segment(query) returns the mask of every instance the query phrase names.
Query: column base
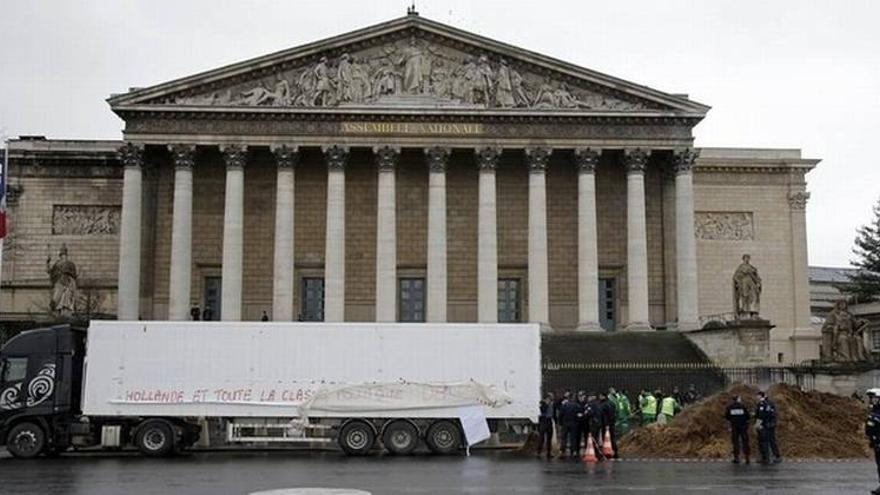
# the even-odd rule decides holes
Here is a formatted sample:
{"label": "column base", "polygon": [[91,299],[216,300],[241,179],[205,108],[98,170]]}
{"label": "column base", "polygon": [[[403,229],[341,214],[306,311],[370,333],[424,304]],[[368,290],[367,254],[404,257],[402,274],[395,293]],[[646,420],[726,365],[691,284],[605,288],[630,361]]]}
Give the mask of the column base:
{"label": "column base", "polygon": [[701,328],[698,322],[676,322],[669,324],[670,330],[682,332],[687,332],[691,331],[700,330]]}
{"label": "column base", "polygon": [[539,325],[539,329],[540,333],[548,333],[553,331],[553,330],[552,326],[548,323],[544,322],[528,322],[530,323]]}
{"label": "column base", "polygon": [[578,324],[576,328],[576,332],[600,332],[605,330],[596,322],[584,322]]}
{"label": "column base", "polygon": [[634,322],[629,324],[625,327],[624,331],[631,332],[642,332],[653,331],[653,329],[649,323],[645,322]]}

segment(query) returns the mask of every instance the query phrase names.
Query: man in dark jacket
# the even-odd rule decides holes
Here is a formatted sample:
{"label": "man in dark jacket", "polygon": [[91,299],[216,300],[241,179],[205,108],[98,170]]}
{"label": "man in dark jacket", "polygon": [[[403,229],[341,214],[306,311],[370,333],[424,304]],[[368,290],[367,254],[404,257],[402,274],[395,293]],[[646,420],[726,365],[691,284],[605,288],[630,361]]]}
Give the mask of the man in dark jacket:
{"label": "man in dark jacket", "polygon": [[614,459],[619,459],[619,455],[616,440],[616,427],[617,413],[615,404],[609,398],[605,393],[599,393],[599,401],[602,417],[601,432],[609,431],[611,443],[614,453]]}
{"label": "man in dark jacket", "polygon": [[561,446],[560,458],[565,458],[567,453],[574,457],[579,457],[579,439],[577,436],[579,429],[579,423],[583,416],[583,408],[576,400],[572,400],[567,398],[562,401],[560,413],[560,420],[562,427],[563,444]]}
{"label": "man in dark jacket", "polygon": [[555,414],[554,409],[555,403],[553,393],[548,393],[539,405],[540,412],[538,425],[539,445],[536,457],[540,457],[546,443],[546,456],[550,459],[552,447],[553,423]]}
{"label": "man in dark jacket", "polygon": [[758,403],[756,409],[756,428],[758,432],[758,440],[761,457],[761,462],[765,464],[770,462],[770,453],[772,452],[774,464],[782,461],[776,438],[776,428],[778,424],[778,412],[775,403],[768,399],[764,392],[758,392]]}
{"label": "man in dark jacket", "polygon": [[741,396],[737,395],[727,407],[725,414],[725,419],[731,424],[731,438],[734,458],[733,463],[740,464],[740,452],[744,454],[746,464],[750,464],[750,447],[748,431],[748,427],[750,415],[742,400]]}
{"label": "man in dark jacket", "polygon": [[[870,445],[875,455],[875,461],[878,471],[878,477],[880,477],[880,389],[872,389],[867,391],[867,395],[870,407],[865,426],[865,433],[868,439]],[[874,490],[870,492],[875,495],[880,495],[880,486]]]}

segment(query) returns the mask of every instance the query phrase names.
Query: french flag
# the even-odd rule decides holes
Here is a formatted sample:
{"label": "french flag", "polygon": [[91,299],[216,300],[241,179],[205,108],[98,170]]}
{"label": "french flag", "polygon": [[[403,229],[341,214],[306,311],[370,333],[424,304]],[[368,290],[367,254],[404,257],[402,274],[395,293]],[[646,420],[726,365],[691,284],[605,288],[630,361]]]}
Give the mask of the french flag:
{"label": "french flag", "polygon": [[7,157],[6,150],[0,149],[0,240],[4,239],[7,233],[6,210],[6,194],[8,178]]}

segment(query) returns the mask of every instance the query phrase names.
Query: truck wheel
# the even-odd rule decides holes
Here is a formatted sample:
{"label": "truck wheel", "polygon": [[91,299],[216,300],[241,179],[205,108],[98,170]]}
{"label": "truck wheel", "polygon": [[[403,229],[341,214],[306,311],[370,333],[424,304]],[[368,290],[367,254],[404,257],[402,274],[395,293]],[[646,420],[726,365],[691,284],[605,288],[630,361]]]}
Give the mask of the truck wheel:
{"label": "truck wheel", "polygon": [[382,438],[382,441],[385,447],[390,453],[398,455],[408,455],[412,453],[418,445],[419,437],[418,430],[413,424],[408,421],[402,420],[396,420],[385,426]]}
{"label": "truck wheel", "polygon": [[372,427],[364,421],[358,420],[347,422],[339,432],[338,442],[343,451],[349,455],[366,455],[372,448],[375,441],[375,434]]}
{"label": "truck wheel", "polygon": [[425,438],[428,447],[435,454],[447,455],[458,451],[461,445],[461,433],[458,427],[453,422],[446,420],[435,421],[428,429]]}
{"label": "truck wheel", "polygon": [[174,432],[172,427],[165,420],[148,420],[139,427],[135,439],[135,443],[137,447],[144,455],[156,457],[168,455],[174,448]]}
{"label": "truck wheel", "polygon": [[9,453],[15,457],[27,459],[34,458],[42,452],[46,443],[45,433],[41,427],[31,422],[24,422],[14,426],[8,433],[6,441],[6,446]]}

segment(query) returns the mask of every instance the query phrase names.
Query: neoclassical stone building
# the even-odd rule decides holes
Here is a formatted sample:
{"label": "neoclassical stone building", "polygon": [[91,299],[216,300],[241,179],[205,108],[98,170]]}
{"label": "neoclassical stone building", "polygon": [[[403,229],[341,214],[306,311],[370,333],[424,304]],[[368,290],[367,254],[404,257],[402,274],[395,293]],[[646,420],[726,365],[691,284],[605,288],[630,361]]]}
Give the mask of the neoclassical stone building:
{"label": "neoclassical stone building", "polygon": [[222,320],[256,320],[265,312],[273,320],[478,322],[533,321],[552,331],[696,329],[707,319],[732,312],[731,276],[746,252],[762,276],[761,316],[772,321],[772,362],[794,362],[818,356],[817,337],[811,329],[805,224],[805,175],[819,160],[801,159],[800,150],[693,148],[693,130],[710,108],[683,95],[665,93],[475,35],[410,14],[382,24],[167,83],[109,97],[110,109],[125,121],[123,141],[67,141],[24,138],[10,143],[12,248],[4,255],[1,304],[6,320],[32,313],[47,290],[46,259],[64,246],[89,282],[105,292],[106,311],[125,319],[189,319],[194,305]]}

